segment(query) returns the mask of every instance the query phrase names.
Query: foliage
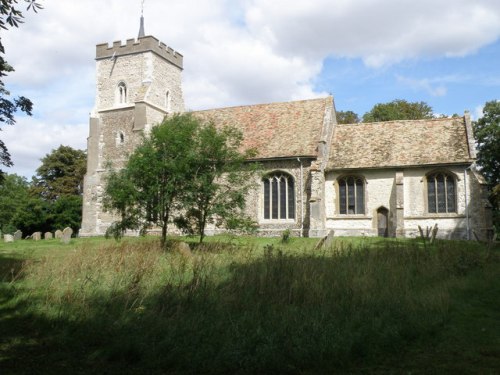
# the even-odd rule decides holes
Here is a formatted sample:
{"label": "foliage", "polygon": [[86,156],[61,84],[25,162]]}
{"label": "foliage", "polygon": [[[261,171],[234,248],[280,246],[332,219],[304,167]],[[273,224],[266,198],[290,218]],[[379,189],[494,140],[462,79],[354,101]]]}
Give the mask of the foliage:
{"label": "foliage", "polygon": [[409,102],[405,100],[397,99],[387,103],[381,103],[377,104],[368,112],[363,115],[363,122],[374,122],[400,120],[413,120],[433,118],[433,112],[431,107],[425,102]]}
{"label": "foliage", "polygon": [[358,114],[352,111],[338,111],[336,112],[337,118],[337,123],[340,124],[348,124],[359,123],[360,121]]}
{"label": "foliage", "polygon": [[110,232],[116,237],[120,236],[126,229],[145,230],[152,226],[159,226],[162,231],[162,243],[165,244],[168,224],[174,211],[179,208],[179,197],[189,189],[192,172],[189,164],[194,151],[192,147],[196,130],[199,125],[198,121],[188,114],[176,115],[167,119],[160,125],[153,127],[150,136],[143,139],[142,143],[132,154],[123,169],[117,172],[111,169],[107,180],[104,201],[104,206],[106,210],[119,212],[120,218],[111,228]]}
{"label": "foliage", "polygon": [[281,237],[281,243],[285,244],[289,242],[291,238],[291,233],[290,229],[287,229],[283,231]]}
{"label": "foliage", "polygon": [[42,233],[53,230],[50,219],[50,213],[51,207],[50,203],[38,197],[31,196],[25,201],[17,212],[12,221],[14,226],[22,231],[24,235],[30,235],[35,232],[42,232]]}
{"label": "foliage", "polygon": [[117,172],[111,170],[108,177],[104,203],[105,209],[117,211],[121,218],[110,227],[108,234],[118,237],[127,229],[132,229],[144,231],[154,226],[161,227],[162,244],[166,243],[167,229],[169,222],[173,221],[184,230],[200,234],[200,243],[203,239],[206,224],[212,222],[218,226],[223,225],[232,229],[248,225],[249,219],[242,216],[241,212],[245,202],[245,194],[250,187],[244,165],[244,160],[254,154],[250,152],[240,154],[241,134],[230,128],[218,131],[212,123],[204,125],[190,114],[177,114],[165,120],[163,124],[153,128],[149,138],[144,138],[142,143],[130,157],[124,169]]}
{"label": "foliage", "polygon": [[478,163],[481,167],[481,171],[491,186],[495,186],[500,184],[500,101],[495,100],[485,103],[483,110],[483,116],[473,123],[478,152]]}
{"label": "foliage", "polygon": [[81,226],[82,218],[82,196],[78,195],[66,195],[58,198],[50,207],[48,220],[51,225],[51,231],[61,230],[67,227],[71,227],[74,233],[77,233]]}
{"label": "foliage", "polygon": [[83,190],[83,179],[86,172],[86,154],[84,151],[75,149],[69,146],[60,145],[59,148],[53,150],[41,159],[42,165],[36,169],[37,177],[33,177],[32,189],[32,193],[41,197],[49,201],[55,201],[63,196],[78,196],[82,194]]}
{"label": "foliage", "polygon": [[481,172],[484,176],[492,189],[490,199],[494,207],[495,221],[498,230],[500,230],[500,101],[494,100],[485,103],[483,110],[483,116],[473,123],[478,152],[478,163],[481,168]]}
{"label": "foliage", "polygon": [[[79,240],[80,246],[62,249],[60,243],[35,253],[36,258],[21,264],[15,244],[0,244],[0,276],[2,291],[0,312],[9,318],[0,320],[2,369],[5,373],[84,373],[95,371],[110,374],[150,373],[154,374],[233,373],[244,374],[267,373],[345,373],[428,373],[431,367],[444,374],[464,373],[479,374],[496,373],[500,365],[498,355],[500,253],[471,242],[436,241],[432,248],[424,250],[419,241],[369,238],[357,239],[337,238],[330,248],[315,253],[311,247],[301,249],[279,244],[265,251],[249,244],[222,243],[208,252],[194,252],[190,255],[163,251],[157,240],[150,238],[135,238],[116,243],[96,244],[95,239]],[[12,274],[11,270],[20,268],[22,273]],[[279,238],[261,240],[276,243]],[[47,246],[43,240],[35,245]],[[34,249],[34,243],[23,245]]]}
{"label": "foliage", "polygon": [[[3,79],[7,74],[14,71],[13,67],[9,65],[4,58],[5,50],[0,38],[0,125],[3,123],[11,125],[15,124],[14,114],[19,110],[31,116],[33,104],[27,97],[20,96],[9,100],[10,93],[4,86]],[[18,0],[2,0],[0,4],[0,28],[6,30],[10,27],[18,27],[23,21],[23,15],[17,6]],[[0,139],[0,164],[9,167],[13,165],[9,152],[4,142]],[[36,12],[43,7],[35,0],[24,0],[28,3],[27,10],[31,9]],[[3,178],[3,173],[0,169],[0,183]]]}
{"label": "foliage", "polygon": [[19,214],[25,203],[29,197],[29,185],[26,178],[13,174],[6,174],[3,182],[0,186],[0,231],[3,233],[12,233],[16,231],[16,228],[13,221],[14,217]]}
{"label": "foliage", "polygon": [[255,156],[255,152],[251,150],[240,152],[242,133],[230,127],[218,130],[213,123],[198,125],[191,147],[192,151],[189,163],[189,186],[182,198],[183,215],[175,222],[189,233],[195,233],[199,235],[200,243],[204,240],[206,224],[213,224],[217,227],[222,227],[233,230],[240,229],[246,230],[254,228],[252,220],[243,213],[247,193],[254,185],[251,177],[255,170],[255,164],[246,163],[247,160]]}

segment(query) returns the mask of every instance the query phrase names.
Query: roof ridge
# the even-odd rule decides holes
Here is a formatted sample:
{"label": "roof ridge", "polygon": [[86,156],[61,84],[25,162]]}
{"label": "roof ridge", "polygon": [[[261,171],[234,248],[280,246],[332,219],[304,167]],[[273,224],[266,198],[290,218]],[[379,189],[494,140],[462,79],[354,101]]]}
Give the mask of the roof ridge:
{"label": "roof ridge", "polygon": [[306,102],[328,100],[333,100],[333,96],[329,95],[330,96],[316,98],[297,100],[277,102],[263,103],[252,104],[246,105],[239,105],[223,107],[210,108],[206,109],[198,110],[194,110],[191,112],[201,112],[217,110],[230,109],[238,108],[257,107],[261,106],[264,107],[275,105],[284,104]]}
{"label": "roof ridge", "polygon": [[443,122],[453,120],[455,119],[463,121],[463,116],[458,116],[460,117],[444,117],[440,118],[418,119],[413,119],[397,120],[383,121],[363,122],[344,124],[337,124],[337,126],[346,126],[369,125],[373,125],[390,124],[397,123],[424,122]]}

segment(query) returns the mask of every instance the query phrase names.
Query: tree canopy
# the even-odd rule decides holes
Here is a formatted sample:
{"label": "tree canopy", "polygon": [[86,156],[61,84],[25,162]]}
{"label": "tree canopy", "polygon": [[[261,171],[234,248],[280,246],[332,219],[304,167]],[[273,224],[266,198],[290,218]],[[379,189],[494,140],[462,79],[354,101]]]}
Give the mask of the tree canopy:
{"label": "tree canopy", "polygon": [[83,190],[83,179],[86,172],[86,154],[84,151],[75,149],[69,146],[60,145],[58,148],[53,150],[41,159],[42,165],[36,169],[37,176],[33,178],[32,189],[33,193],[39,195],[45,199],[53,202],[62,196],[74,195],[78,196],[82,194]]}
{"label": "tree canopy", "polygon": [[336,112],[337,118],[337,123],[342,124],[348,124],[359,123],[360,121],[359,115],[354,112],[349,110],[347,111],[338,111]]}
{"label": "tree canopy", "polygon": [[433,118],[433,112],[431,107],[425,102],[409,102],[400,98],[388,103],[381,103],[377,104],[368,112],[363,115],[363,122],[375,122],[399,120],[413,120]]}
{"label": "tree canopy", "polygon": [[111,226],[108,232],[118,238],[127,228],[144,231],[156,226],[161,228],[162,245],[166,242],[168,223],[175,222],[183,229],[198,232],[202,241],[206,224],[211,220],[217,225],[235,226],[237,221],[241,218],[241,210],[244,205],[244,200],[236,191],[247,188],[248,182],[233,179],[233,171],[242,165],[244,160],[250,153],[239,154],[238,150],[241,142],[241,134],[230,128],[219,130],[212,124],[203,124],[190,114],[178,114],[167,119],[160,125],[154,127],[149,137],[145,137],[142,142],[131,155],[124,168],[118,171],[111,169],[107,179],[104,203],[105,209],[118,212],[120,219]]}
{"label": "tree canopy", "polygon": [[[0,37],[0,124],[6,124],[11,125],[15,124],[14,114],[19,110],[31,116],[33,106],[32,102],[27,98],[22,96],[10,98],[10,93],[6,88],[3,82],[3,77],[15,70],[11,67],[4,58],[5,50]],[[0,28],[6,30],[10,27],[18,27],[23,21],[23,14],[17,6],[18,0],[2,0],[0,4]],[[0,138],[0,164],[9,167],[13,165],[10,154],[4,142]],[[31,9],[36,12],[43,7],[35,0],[24,0],[27,5],[27,10]],[[0,183],[3,178],[3,171],[0,169]]]}
{"label": "tree canopy", "polygon": [[14,223],[15,218],[22,210],[25,203],[29,198],[29,184],[26,178],[13,174],[6,174],[3,184],[0,187],[0,229],[2,233],[12,233],[17,229]]}
{"label": "tree canopy", "polygon": [[485,178],[492,189],[491,200],[495,208],[496,225],[500,226],[500,101],[496,100],[492,100],[485,103],[483,110],[483,116],[473,123],[478,152],[478,163]]}

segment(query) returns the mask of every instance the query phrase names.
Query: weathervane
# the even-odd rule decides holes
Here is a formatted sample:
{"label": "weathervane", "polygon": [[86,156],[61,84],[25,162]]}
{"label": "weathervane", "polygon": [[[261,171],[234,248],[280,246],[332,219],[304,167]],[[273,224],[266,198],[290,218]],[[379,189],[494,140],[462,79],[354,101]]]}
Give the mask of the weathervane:
{"label": "weathervane", "polygon": [[141,3],[141,12],[140,23],[140,27],[138,35],[138,38],[144,37],[145,36],[144,25],[144,16],[143,18],[144,4],[145,0],[142,0]]}

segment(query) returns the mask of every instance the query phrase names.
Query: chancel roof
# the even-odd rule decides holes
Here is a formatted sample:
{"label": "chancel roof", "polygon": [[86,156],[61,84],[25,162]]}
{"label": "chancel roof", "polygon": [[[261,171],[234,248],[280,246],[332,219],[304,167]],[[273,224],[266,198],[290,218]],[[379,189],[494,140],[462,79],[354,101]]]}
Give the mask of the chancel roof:
{"label": "chancel roof", "polygon": [[213,109],[193,112],[195,116],[205,121],[213,121],[218,127],[233,126],[239,129],[243,134],[243,149],[253,148],[257,150],[256,158],[261,159],[305,156],[317,157],[318,151],[318,143],[321,139],[325,122],[331,120],[327,117],[333,113],[333,97],[289,102],[264,104]]}
{"label": "chancel roof", "polygon": [[469,142],[472,138],[471,130],[463,117],[437,119],[393,121],[373,123],[343,124],[336,125],[333,136],[327,169],[349,169],[410,166],[464,163],[472,161],[474,153],[469,150]]}

